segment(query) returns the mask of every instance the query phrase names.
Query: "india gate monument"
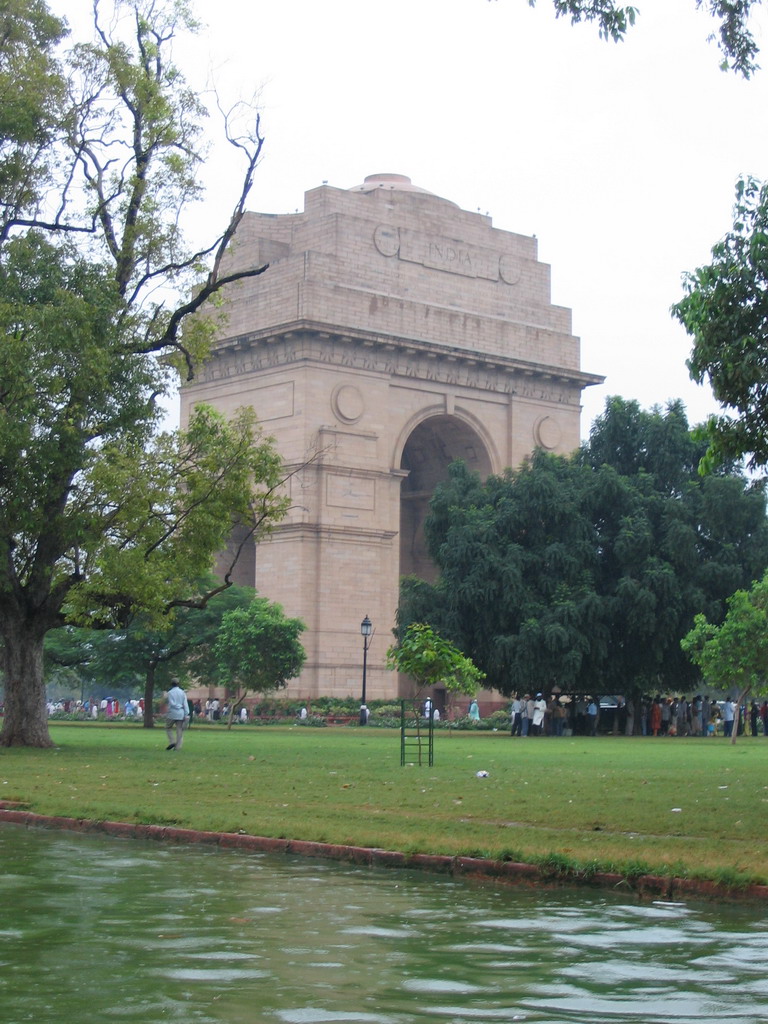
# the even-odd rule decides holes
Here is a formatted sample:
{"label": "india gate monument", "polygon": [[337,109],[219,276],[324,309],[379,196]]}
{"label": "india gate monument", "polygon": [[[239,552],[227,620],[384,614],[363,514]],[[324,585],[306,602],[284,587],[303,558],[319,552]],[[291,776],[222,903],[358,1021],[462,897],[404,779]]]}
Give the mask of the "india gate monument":
{"label": "india gate monument", "polygon": [[269,537],[246,550],[238,565],[236,582],[249,585],[306,623],[304,671],[285,691],[288,697],[353,696],[360,694],[363,651],[360,623],[368,615],[374,628],[367,655],[367,697],[374,699],[399,697],[398,676],[385,668],[402,575],[435,576],[424,545],[423,524],[430,498],[453,460],[460,458],[483,477],[520,464],[536,448],[567,454],[578,446],[581,391],[603,378],[580,371],[580,342],[571,332],[571,312],[550,301],[550,267],[537,261],[537,239],[494,228],[489,216],[466,211],[395,174],[376,174],[349,190],[324,185],[306,192],[303,212],[286,215],[247,213],[240,224],[229,257],[234,267],[270,264],[267,272],[231,287],[225,296],[226,324],[206,366],[182,392],[182,423],[195,403],[205,402],[228,414],[243,406],[252,406],[267,435],[271,435],[288,468],[291,510]]}

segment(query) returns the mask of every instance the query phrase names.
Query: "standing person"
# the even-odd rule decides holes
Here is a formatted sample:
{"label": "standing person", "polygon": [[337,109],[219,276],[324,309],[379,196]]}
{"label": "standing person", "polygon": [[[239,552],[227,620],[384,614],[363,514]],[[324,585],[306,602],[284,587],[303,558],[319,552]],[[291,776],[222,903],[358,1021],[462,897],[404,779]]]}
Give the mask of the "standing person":
{"label": "standing person", "polygon": [[479,707],[477,701],[473,698],[469,706],[468,714],[470,718],[478,722],[480,718]]}
{"label": "standing person", "polygon": [[546,711],[546,703],[541,693],[537,693],[535,701],[531,726],[530,735],[540,735],[542,732],[542,727]]}
{"label": "standing person", "polygon": [[178,678],[172,678],[172,685],[167,694],[166,731],[169,743],[165,750],[180,750],[183,742],[183,732],[185,724],[189,719],[189,710],[186,692],[180,687]]}
{"label": "standing person", "polygon": [[723,730],[724,737],[731,737],[732,735],[735,712],[735,707],[733,702],[728,698],[725,702],[722,710]]}
{"label": "standing person", "polygon": [[701,695],[697,694],[690,706],[691,716],[691,732],[693,736],[697,737],[702,735],[703,723],[703,700]]}
{"label": "standing person", "polygon": [[528,694],[525,694],[521,703],[521,737],[527,737],[529,733],[530,723],[532,715],[532,709],[529,716],[529,707],[528,707],[530,698]]}
{"label": "standing person", "polygon": [[760,711],[756,701],[753,699],[750,706],[750,727],[751,735],[754,737],[758,736],[758,723],[760,716]]}
{"label": "standing person", "polygon": [[687,736],[689,731],[689,705],[685,696],[681,696],[678,701],[676,712],[676,727],[678,736]]}
{"label": "standing person", "polygon": [[598,708],[597,702],[594,697],[592,697],[587,708],[587,717],[589,733],[590,736],[597,736]]}
{"label": "standing person", "polygon": [[653,737],[658,736],[661,728],[662,720],[662,707],[660,695],[657,695],[652,704],[650,715],[650,725]]}
{"label": "standing person", "polygon": [[564,730],[566,719],[566,711],[565,707],[561,702],[559,698],[555,698],[552,714],[553,734],[557,737],[562,737],[564,734]]}
{"label": "standing person", "polygon": [[534,698],[530,695],[526,695],[525,700],[525,705],[523,727],[522,735],[525,736],[532,735],[532,731],[534,712]]}
{"label": "standing person", "polygon": [[511,721],[511,736],[521,736],[522,724],[522,715],[523,703],[517,695],[513,699],[510,707]]}
{"label": "standing person", "polygon": [[706,737],[710,735],[709,729],[712,719],[712,706],[708,695],[705,695],[702,700],[702,709],[701,713],[702,721],[701,725],[702,729],[702,735]]}
{"label": "standing person", "polygon": [[662,700],[661,709],[661,735],[668,735],[670,730],[670,726],[672,718],[672,707],[670,698],[666,698]]}

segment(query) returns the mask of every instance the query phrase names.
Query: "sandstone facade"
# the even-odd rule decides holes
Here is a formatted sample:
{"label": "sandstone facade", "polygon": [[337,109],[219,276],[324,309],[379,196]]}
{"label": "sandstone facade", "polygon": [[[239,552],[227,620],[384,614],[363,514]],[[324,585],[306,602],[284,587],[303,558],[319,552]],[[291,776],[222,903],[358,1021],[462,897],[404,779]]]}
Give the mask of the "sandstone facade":
{"label": "sandstone facade", "polygon": [[306,668],[287,693],[309,699],[320,694],[344,696],[360,693],[362,654],[361,620],[367,613],[376,627],[368,655],[368,698],[396,697],[399,680],[384,668],[402,573],[432,573],[423,545],[422,524],[429,498],[452,460],[459,457],[483,475],[517,465],[536,447],[566,453],[578,446],[581,389],[603,379],[580,371],[579,340],[571,334],[571,311],[551,304],[549,267],[537,261],[537,240],[494,228],[489,217],[463,210],[396,175],[374,175],[352,191],[325,186],[307,192],[303,212],[292,215],[246,214],[240,226],[229,258],[234,266],[270,264],[266,273],[231,288],[226,295],[227,328],[198,379],[182,391],[182,421],[194,403],[204,401],[228,412],[250,403],[294,474],[289,482],[293,508],[284,523],[241,562],[238,582],[251,584],[305,622]]}

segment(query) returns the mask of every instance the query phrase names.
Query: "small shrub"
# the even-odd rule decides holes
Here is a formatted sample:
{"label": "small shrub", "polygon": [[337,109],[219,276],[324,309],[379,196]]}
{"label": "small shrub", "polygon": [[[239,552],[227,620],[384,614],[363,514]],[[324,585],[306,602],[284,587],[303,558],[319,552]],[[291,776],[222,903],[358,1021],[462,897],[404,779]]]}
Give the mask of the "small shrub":
{"label": "small shrub", "polygon": [[401,715],[401,708],[399,704],[391,704],[381,704],[381,705],[371,709],[371,717],[369,721],[381,719],[382,718],[395,719],[399,722]]}
{"label": "small shrub", "polygon": [[506,710],[497,710],[490,715],[486,720],[491,728],[502,730],[510,729],[510,716]]}
{"label": "small shrub", "polygon": [[304,719],[297,719],[295,723],[296,724],[303,727],[327,727],[327,723],[325,719],[318,715],[309,715]]}

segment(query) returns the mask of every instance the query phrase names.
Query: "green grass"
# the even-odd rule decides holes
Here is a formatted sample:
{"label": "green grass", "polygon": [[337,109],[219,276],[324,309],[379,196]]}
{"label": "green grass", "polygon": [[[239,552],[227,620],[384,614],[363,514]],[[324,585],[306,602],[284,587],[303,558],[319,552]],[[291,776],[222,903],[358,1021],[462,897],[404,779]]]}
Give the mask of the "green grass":
{"label": "green grass", "polygon": [[[181,753],[165,752],[165,732],[132,726],[63,724],[50,727],[56,750],[0,750],[0,799],[20,801],[37,813],[158,824],[368,846],[411,852],[482,856],[539,863],[555,877],[573,869],[587,875],[597,870],[617,870],[630,877],[647,872],[716,879],[738,886],[751,880],[768,883],[768,739],[742,737],[734,748],[728,741],[684,738],[511,739],[507,733],[437,734],[434,767],[399,766],[399,734],[395,731],[352,728],[320,729],[289,727],[224,729],[196,725],[187,735]],[[490,772],[488,778],[475,777],[480,769]]]}

